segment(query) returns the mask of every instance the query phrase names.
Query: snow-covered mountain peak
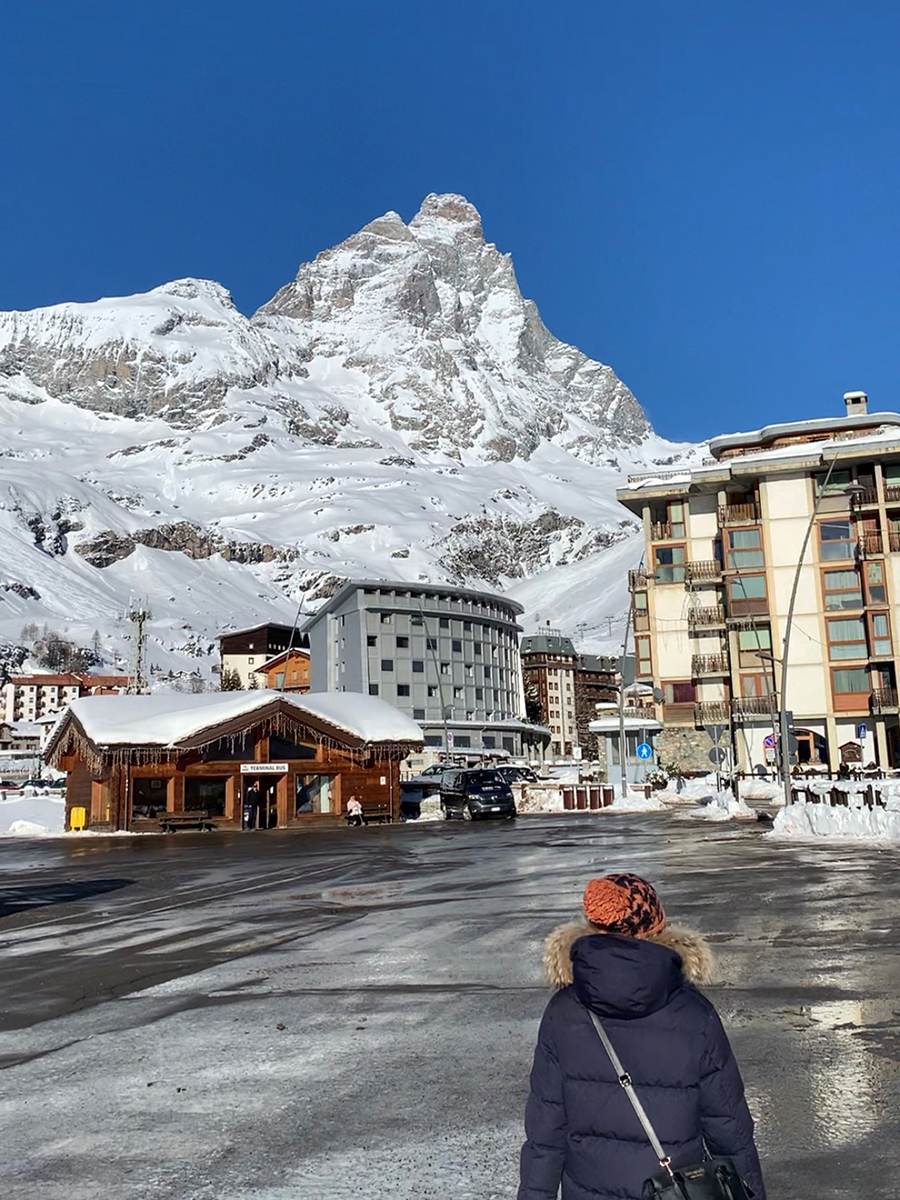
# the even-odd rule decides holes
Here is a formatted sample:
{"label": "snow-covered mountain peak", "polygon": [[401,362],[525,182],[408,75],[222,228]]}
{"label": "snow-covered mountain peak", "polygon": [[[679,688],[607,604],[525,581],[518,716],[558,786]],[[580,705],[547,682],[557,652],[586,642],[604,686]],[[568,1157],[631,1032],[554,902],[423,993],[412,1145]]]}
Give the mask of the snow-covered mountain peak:
{"label": "snow-covered mountain peak", "polygon": [[0,648],[30,621],[82,640],[113,629],[132,592],[147,598],[155,614],[157,662],[170,666],[210,651],[215,630],[269,618],[290,619],[300,593],[311,607],[347,576],[441,581],[518,590],[536,619],[591,626],[624,605],[624,570],[638,554],[632,519],[613,499],[621,473],[692,452],[656,438],[635,398],[613,370],[553,336],[519,289],[511,257],[484,239],[480,214],[463,196],[430,194],[410,222],[388,211],[299,269],[295,278],[250,318],[238,312],[227,289],[212,280],[177,279],[139,295],[0,314]]}

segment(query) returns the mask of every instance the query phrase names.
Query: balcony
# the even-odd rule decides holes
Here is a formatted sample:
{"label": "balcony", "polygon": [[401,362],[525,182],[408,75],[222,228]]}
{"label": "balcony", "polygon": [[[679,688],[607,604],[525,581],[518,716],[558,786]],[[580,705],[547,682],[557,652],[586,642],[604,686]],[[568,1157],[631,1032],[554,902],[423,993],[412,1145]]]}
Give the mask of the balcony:
{"label": "balcony", "polygon": [[742,697],[735,699],[732,703],[732,710],[735,718],[743,720],[747,719],[762,718],[771,720],[773,712],[773,702],[769,697],[759,696],[752,697]]}
{"label": "balcony", "polygon": [[850,499],[851,507],[855,509],[868,506],[877,505],[879,500],[877,488],[873,487],[862,487],[859,491],[855,491],[851,494]]}
{"label": "balcony", "polygon": [[876,689],[871,693],[870,702],[870,709],[873,714],[896,713],[898,710],[898,692],[894,689]]}
{"label": "balcony", "polygon": [[685,564],[685,581],[689,587],[706,584],[714,584],[720,581],[722,577],[722,564],[716,560],[699,560]]}
{"label": "balcony", "polygon": [[759,506],[754,502],[749,503],[719,505],[718,510],[718,520],[720,525],[726,525],[759,522],[760,518]]}
{"label": "balcony", "polygon": [[666,522],[660,522],[656,523],[651,523],[651,541],[663,541],[672,540],[672,527],[670,523]]}
{"label": "balcony", "polygon": [[729,720],[729,706],[727,701],[715,701],[713,702],[702,702],[694,705],[694,725],[700,727],[710,724],[727,724]]}
{"label": "balcony", "polygon": [[692,656],[691,667],[691,673],[694,678],[709,676],[724,676],[729,674],[728,657],[724,654],[700,654]]}
{"label": "balcony", "polygon": [[896,552],[900,551],[900,530],[892,530],[889,531],[888,540],[889,550],[892,552]]}
{"label": "balcony", "polygon": [[688,626],[691,631],[697,631],[719,629],[725,627],[725,612],[721,605],[689,607],[687,616]]}
{"label": "balcony", "polygon": [[884,555],[884,543],[881,533],[861,532],[858,537],[858,548],[860,557],[867,558]]}
{"label": "balcony", "polygon": [[631,706],[626,706],[624,710],[624,716],[628,719],[633,719],[651,722],[655,722],[657,720],[655,707],[643,705],[642,706],[635,705]]}
{"label": "balcony", "polygon": [[690,726],[695,723],[695,711],[697,706],[692,702],[686,703],[664,703],[663,708],[663,723],[667,725]]}
{"label": "balcony", "polygon": [[644,568],[628,571],[629,590],[633,591],[645,590],[648,585],[648,573]]}
{"label": "balcony", "polygon": [[891,503],[900,502],[900,486],[885,484],[884,491],[885,503]]}

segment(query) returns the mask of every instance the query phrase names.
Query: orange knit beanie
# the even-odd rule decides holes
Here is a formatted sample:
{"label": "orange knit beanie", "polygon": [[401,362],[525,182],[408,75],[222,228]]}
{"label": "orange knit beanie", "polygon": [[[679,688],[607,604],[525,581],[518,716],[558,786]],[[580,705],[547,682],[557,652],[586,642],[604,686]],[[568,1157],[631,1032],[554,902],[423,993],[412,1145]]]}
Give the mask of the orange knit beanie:
{"label": "orange knit beanie", "polygon": [[610,875],[589,881],[584,891],[583,904],[585,915],[591,923],[610,933],[637,938],[649,936],[658,932],[665,924],[665,913],[657,892],[650,884],[638,876],[630,873]]}

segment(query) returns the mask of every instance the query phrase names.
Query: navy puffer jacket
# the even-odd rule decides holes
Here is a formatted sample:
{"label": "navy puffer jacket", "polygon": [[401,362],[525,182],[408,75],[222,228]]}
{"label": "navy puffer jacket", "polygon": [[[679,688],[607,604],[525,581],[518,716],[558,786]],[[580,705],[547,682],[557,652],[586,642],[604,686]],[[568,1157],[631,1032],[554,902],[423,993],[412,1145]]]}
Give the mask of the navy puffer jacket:
{"label": "navy puffer jacket", "polygon": [[707,980],[712,956],[700,934],[668,927],[651,939],[635,939],[596,932],[590,925],[561,926],[548,940],[544,959],[550,979],[558,988],[543,1015],[531,1078],[518,1200],[555,1200],[561,1182],[563,1200],[641,1200],[643,1183],[661,1169],[591,1022],[586,1006],[598,1014],[674,1166],[700,1162],[705,1146],[712,1155],[728,1155],[759,1200],[766,1198],[741,1076],[715,1007],[693,985]]}

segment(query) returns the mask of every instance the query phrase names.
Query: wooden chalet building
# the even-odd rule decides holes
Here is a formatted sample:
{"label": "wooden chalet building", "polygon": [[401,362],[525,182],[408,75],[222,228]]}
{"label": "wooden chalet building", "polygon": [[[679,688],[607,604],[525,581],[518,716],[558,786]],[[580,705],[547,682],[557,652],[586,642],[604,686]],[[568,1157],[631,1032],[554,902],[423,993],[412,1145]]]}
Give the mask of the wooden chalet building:
{"label": "wooden chalet building", "polygon": [[409,753],[422,748],[422,731],[412,720],[381,699],[353,693],[286,694],[259,690],[195,695],[177,694],[80,698],[73,702],[49,741],[44,755],[49,764],[67,773],[66,829],[73,827],[72,811],[89,830],[157,830],[167,825],[240,829],[248,791],[254,782],[260,798],[252,824],[258,828],[300,828],[338,819],[351,795],[358,797],[368,815],[397,821],[400,807],[399,764]]}
{"label": "wooden chalet building", "polygon": [[260,686],[277,691],[308,693],[310,689],[310,650],[295,647],[277,654],[259,667],[255,673]]}

